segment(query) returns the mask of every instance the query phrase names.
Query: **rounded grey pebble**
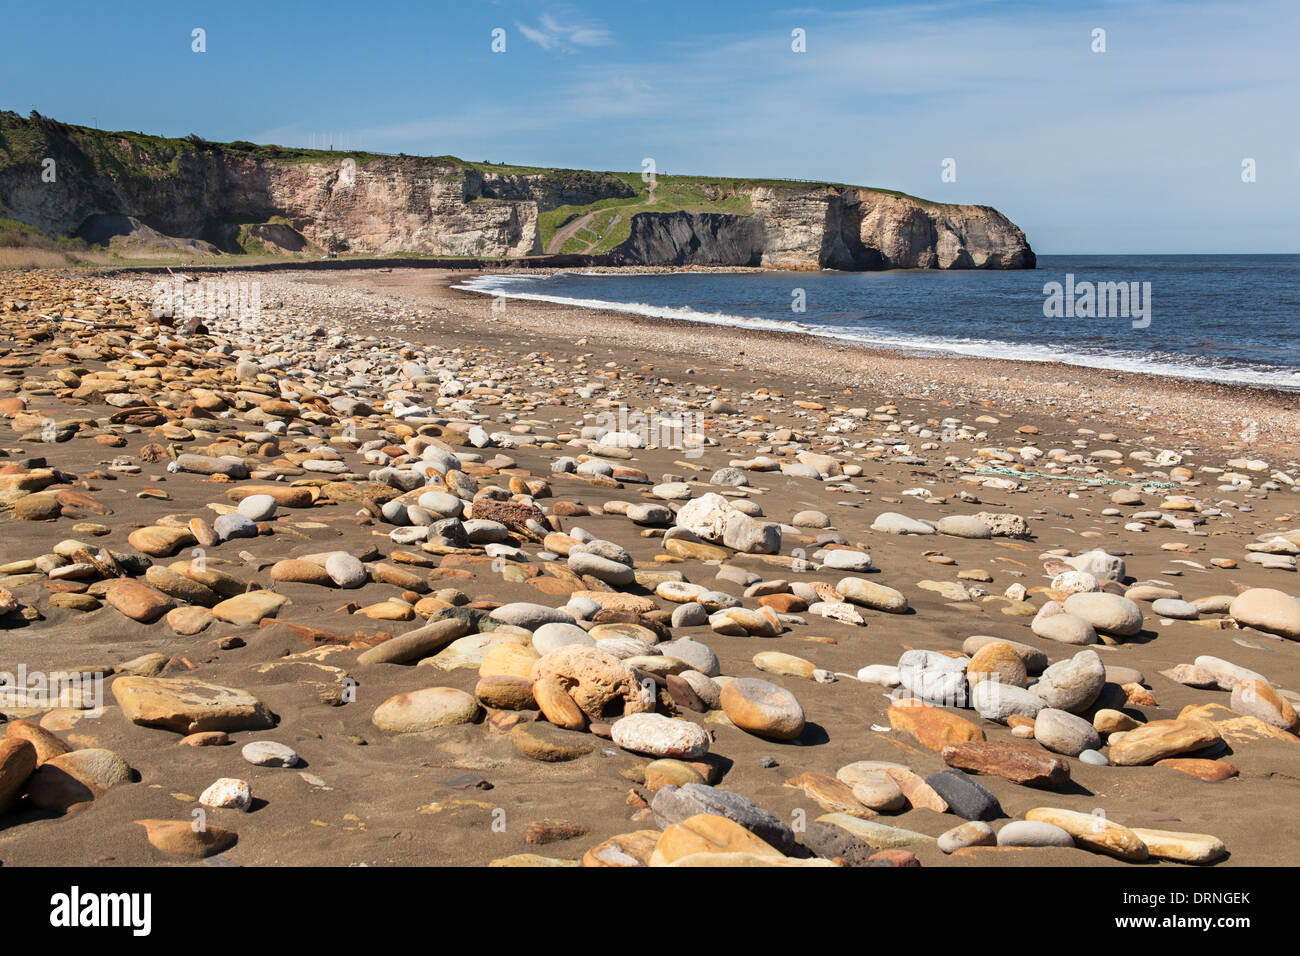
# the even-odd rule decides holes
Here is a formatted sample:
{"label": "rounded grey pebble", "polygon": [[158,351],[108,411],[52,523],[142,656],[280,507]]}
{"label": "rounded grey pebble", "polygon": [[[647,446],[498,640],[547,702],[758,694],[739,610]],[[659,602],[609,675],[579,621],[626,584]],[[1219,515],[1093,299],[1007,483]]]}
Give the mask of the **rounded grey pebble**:
{"label": "rounded grey pebble", "polygon": [[285,745],[271,741],[254,741],[245,745],[242,749],[241,754],[246,761],[257,766],[278,767],[291,767],[299,763],[299,757],[293,749]]}
{"label": "rounded grey pebble", "polygon": [[690,602],[676,606],[671,617],[671,626],[676,628],[700,626],[708,622],[708,612],[699,602]]}
{"label": "rounded grey pebble", "polygon": [[223,541],[238,538],[256,538],[258,533],[255,522],[245,515],[235,512],[217,516],[213,522],[213,528],[218,537]]}
{"label": "rounded grey pebble", "polygon": [[1108,766],[1109,762],[1106,756],[1094,749],[1088,749],[1083,751],[1078,755],[1081,762],[1098,766]]}
{"label": "rounded grey pebble", "polygon": [[1006,846],[1042,847],[1047,846],[1074,847],[1073,837],[1063,828],[1044,822],[1022,820],[1008,823],[999,830],[997,836],[997,846]]}

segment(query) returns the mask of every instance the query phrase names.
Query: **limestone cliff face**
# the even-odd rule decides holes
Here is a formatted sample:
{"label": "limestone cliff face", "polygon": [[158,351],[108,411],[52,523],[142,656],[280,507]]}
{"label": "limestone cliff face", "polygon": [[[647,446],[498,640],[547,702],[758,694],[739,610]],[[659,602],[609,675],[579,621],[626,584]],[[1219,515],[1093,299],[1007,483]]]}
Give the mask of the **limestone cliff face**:
{"label": "limestone cliff face", "polygon": [[928,203],[903,195],[859,188],[811,187],[801,190],[757,188],[752,197],[754,213],[764,219],[766,241],[761,265],[776,268],[826,268],[852,270],[903,268],[982,268],[1005,269],[1033,268],[1036,260],[1021,230],[991,207]]}
{"label": "limestone cliff face", "polygon": [[[0,112],[0,216],[31,224],[54,236],[78,235],[105,217],[137,222],[167,237],[209,241],[230,252],[248,248],[250,239],[273,251],[319,250],[365,254],[407,253],[504,259],[540,254],[539,214],[563,206],[581,207],[606,199],[634,200],[636,193],[623,179],[611,174],[568,170],[494,170],[447,157],[346,157],[237,143],[223,145],[93,130]],[[749,185],[694,183],[706,201],[742,199],[751,213],[689,212],[632,214],[628,240],[593,262],[657,265],[727,265],[801,269],[968,268],[1033,268],[1035,259],[1020,229],[990,207],[938,204],[869,189],[812,185]],[[46,160],[54,160],[55,179],[43,178]]]}

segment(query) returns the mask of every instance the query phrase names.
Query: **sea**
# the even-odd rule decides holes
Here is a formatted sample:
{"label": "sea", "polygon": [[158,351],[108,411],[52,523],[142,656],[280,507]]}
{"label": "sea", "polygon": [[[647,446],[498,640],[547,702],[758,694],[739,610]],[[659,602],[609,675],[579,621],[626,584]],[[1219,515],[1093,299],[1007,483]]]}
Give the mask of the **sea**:
{"label": "sea", "polygon": [[582,271],[480,276],[457,287],[485,294],[733,327],[795,332],[921,354],[947,354],[1055,363],[1300,392],[1300,255],[1041,256],[1035,270],[991,271],[896,270],[879,272],[746,272],[599,273]]}

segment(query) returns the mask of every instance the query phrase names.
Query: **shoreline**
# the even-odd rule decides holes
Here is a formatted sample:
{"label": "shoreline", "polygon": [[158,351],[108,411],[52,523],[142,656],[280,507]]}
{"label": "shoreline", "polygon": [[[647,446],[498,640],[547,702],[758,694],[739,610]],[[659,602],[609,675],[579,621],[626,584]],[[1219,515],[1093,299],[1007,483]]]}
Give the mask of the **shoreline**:
{"label": "shoreline", "polygon": [[[860,340],[828,332],[802,331],[741,324],[750,320],[782,324],[783,320],[724,313],[708,313],[685,307],[680,308],[702,316],[714,315],[724,319],[738,319],[742,322],[712,321],[707,318],[694,319],[655,315],[637,311],[630,306],[642,304],[609,302],[607,308],[585,304],[579,300],[555,301],[538,298],[531,294],[502,294],[507,300],[543,305],[550,305],[620,316],[635,321],[672,323],[682,328],[701,326],[729,328],[741,334],[766,333],[791,336],[810,344],[819,342],[888,355],[942,359],[964,359],[995,362],[1008,361],[1018,365],[1031,364],[1047,368],[1085,369],[1105,375],[1129,375],[1154,381],[1171,380],[1187,384],[1200,384],[1224,388],[1273,393],[1278,397],[1300,400],[1300,371],[1295,387],[1240,381],[1231,381],[1181,374],[1176,370],[1165,373],[1135,369],[1114,368],[1077,362],[1036,358],[1005,360],[992,356],[964,352],[939,346],[891,344]],[[602,274],[609,273],[629,275],[779,272],[787,270],[759,269],[700,269],[690,268],[616,269],[584,269],[578,274]],[[478,273],[466,279],[466,283],[486,277],[526,274],[529,270],[508,270]],[[473,295],[491,297],[493,293],[456,286],[448,288]],[[995,344],[1015,348],[1029,343],[1000,342]],[[668,306],[649,306],[666,310],[679,308]],[[881,270],[885,272],[905,272],[914,270]]]}
{"label": "shoreline", "polygon": [[[281,276],[277,278],[313,285],[364,287],[431,306],[435,315],[455,315],[460,331],[500,336],[503,327],[530,333],[538,350],[571,349],[575,337],[587,338],[589,350],[597,345],[652,352],[684,362],[706,360],[753,374],[758,385],[795,390],[816,383],[898,397],[998,405],[1053,421],[1062,417],[1167,438],[1187,449],[1300,459],[1300,395],[1277,389],[1043,362],[954,355],[913,355],[901,350],[845,342],[796,332],[750,329],[511,298],[503,314],[493,314],[491,296],[456,288],[469,279],[498,272],[437,275],[395,267],[388,270],[365,270]],[[371,334],[392,334],[391,328],[367,327]]]}

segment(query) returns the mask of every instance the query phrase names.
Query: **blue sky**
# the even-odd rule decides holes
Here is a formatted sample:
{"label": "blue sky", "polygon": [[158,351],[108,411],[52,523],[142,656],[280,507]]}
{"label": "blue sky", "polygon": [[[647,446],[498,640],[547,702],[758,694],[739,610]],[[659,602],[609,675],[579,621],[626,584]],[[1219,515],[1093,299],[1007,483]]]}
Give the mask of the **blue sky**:
{"label": "blue sky", "polygon": [[[1300,55],[1300,1],[1230,0],[1223,2],[903,2],[799,6],[727,0],[598,3],[468,0],[441,2],[84,3],[4,2],[5,51],[0,60],[0,107],[108,128],[298,145],[329,141],[376,150],[584,168],[637,170],[652,156],[660,172],[817,179],[891,188],[938,200],[993,205],[1014,219],[1039,253],[1300,252]],[[207,52],[191,52],[191,30],[206,30]],[[1242,183],[1242,160],[1256,161],[1257,182]],[[791,51],[791,30],[806,32],[806,53]],[[941,163],[956,159],[956,182],[941,182]],[[1106,30],[1106,53],[1091,51],[1095,28]],[[505,29],[506,52],[490,50],[495,28]]]}

